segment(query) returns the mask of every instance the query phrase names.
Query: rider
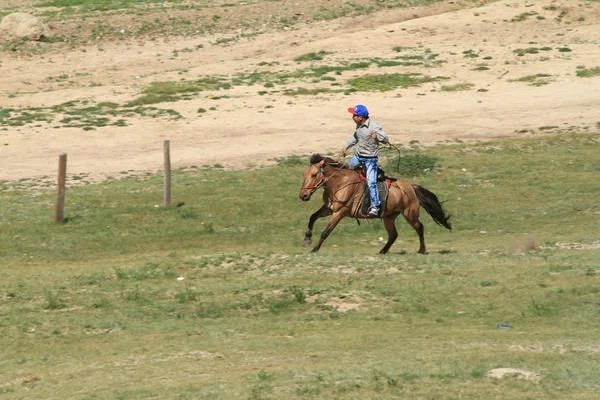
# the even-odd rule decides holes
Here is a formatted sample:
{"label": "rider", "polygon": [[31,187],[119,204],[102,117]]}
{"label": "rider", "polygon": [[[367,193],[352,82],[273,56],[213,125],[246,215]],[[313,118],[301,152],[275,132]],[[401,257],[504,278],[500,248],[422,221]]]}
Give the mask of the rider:
{"label": "rider", "polygon": [[369,113],[367,109],[364,105],[357,105],[347,110],[352,114],[352,118],[356,125],[356,129],[353,135],[347,142],[341,151],[341,156],[345,158],[347,150],[357,144],[357,146],[354,157],[347,163],[352,166],[357,166],[360,162],[367,168],[367,183],[371,199],[371,207],[369,211],[369,216],[379,216],[380,200],[376,180],[377,180],[378,160],[378,142],[389,143],[388,137],[379,124],[369,118]]}

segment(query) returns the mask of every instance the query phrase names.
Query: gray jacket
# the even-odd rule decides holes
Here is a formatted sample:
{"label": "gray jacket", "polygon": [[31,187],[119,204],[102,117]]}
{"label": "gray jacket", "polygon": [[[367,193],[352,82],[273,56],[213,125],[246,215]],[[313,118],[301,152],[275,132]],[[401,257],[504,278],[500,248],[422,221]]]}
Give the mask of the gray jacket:
{"label": "gray jacket", "polygon": [[[379,124],[369,118],[362,126],[357,126],[353,135],[347,142],[345,146],[347,149],[357,145],[356,151],[360,156],[367,157],[377,157],[379,153],[378,150],[378,142],[389,143],[388,137]],[[373,139],[370,134],[374,131],[377,135],[377,139]]]}

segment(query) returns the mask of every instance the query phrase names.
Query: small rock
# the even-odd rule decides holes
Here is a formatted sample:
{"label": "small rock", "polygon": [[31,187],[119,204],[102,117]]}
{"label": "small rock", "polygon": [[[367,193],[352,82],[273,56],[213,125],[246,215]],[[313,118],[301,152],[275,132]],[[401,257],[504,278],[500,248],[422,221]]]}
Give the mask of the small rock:
{"label": "small rock", "polygon": [[24,378],[22,380],[22,384],[26,384],[36,382],[41,380],[41,378],[34,376],[30,377]]}
{"label": "small rock", "polygon": [[2,37],[12,37],[21,38],[25,37],[31,40],[39,41],[41,39],[49,36],[49,27],[39,19],[31,14],[26,13],[16,12],[5,16],[0,23],[0,30]]}
{"label": "small rock", "polygon": [[496,368],[498,369],[493,369],[487,372],[486,375],[487,377],[492,378],[501,379],[507,376],[512,376],[518,379],[531,380],[539,380],[543,378],[543,375],[533,372],[519,369],[511,368]]}

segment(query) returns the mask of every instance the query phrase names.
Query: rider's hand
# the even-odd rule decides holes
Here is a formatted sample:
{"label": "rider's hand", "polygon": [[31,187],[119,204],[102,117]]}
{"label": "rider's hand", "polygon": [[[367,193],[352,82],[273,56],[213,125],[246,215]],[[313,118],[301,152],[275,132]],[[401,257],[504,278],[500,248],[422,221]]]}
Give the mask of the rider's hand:
{"label": "rider's hand", "polygon": [[341,153],[341,157],[346,157],[346,148],[342,148],[340,155]]}
{"label": "rider's hand", "polygon": [[374,131],[370,133],[371,138],[377,140],[378,136],[377,137],[376,131],[375,133]]}

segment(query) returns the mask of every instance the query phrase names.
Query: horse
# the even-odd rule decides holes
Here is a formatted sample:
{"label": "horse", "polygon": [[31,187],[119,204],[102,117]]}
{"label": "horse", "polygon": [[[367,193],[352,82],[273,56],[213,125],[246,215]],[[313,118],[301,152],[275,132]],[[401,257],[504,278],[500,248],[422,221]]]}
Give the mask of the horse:
{"label": "horse", "polygon": [[424,227],[419,218],[420,207],[423,207],[436,223],[451,231],[452,227],[449,221],[451,216],[447,215],[436,195],[432,192],[418,185],[413,185],[398,179],[388,178],[390,181],[389,192],[385,206],[380,217],[371,217],[360,213],[363,197],[364,183],[359,174],[353,167],[330,158],[314,153],[310,160],[310,164],[303,174],[303,183],[299,194],[300,200],[309,201],[315,190],[324,187],[323,206],[311,215],[304,239],[304,247],[310,246],[313,228],[316,220],[327,216],[331,216],[329,223],[322,233],[320,239],[311,252],[317,252],[323,243],[342,219],[346,217],[355,218],[381,218],[388,234],[388,241],[381,250],[381,254],[387,253],[398,236],[395,224],[396,218],[401,214],[417,233],[420,243],[418,253],[425,254]]}

